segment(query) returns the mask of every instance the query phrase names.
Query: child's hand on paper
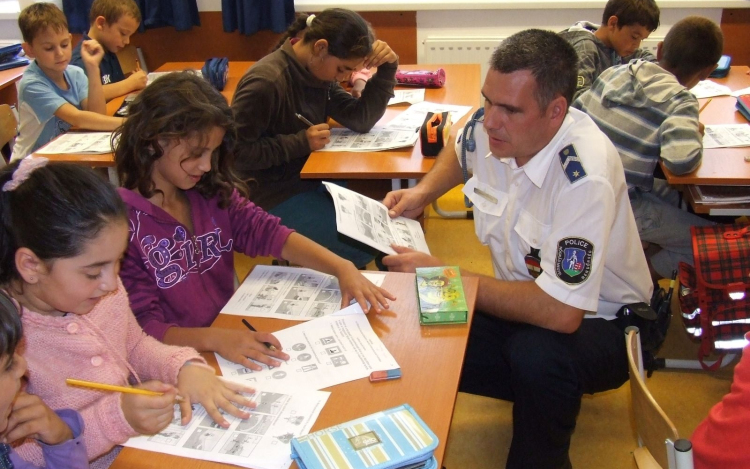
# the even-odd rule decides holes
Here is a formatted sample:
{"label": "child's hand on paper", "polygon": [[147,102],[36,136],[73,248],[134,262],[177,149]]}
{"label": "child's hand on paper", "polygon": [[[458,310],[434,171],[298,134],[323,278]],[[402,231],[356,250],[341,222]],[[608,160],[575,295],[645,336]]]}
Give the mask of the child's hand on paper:
{"label": "child's hand on paper", "polygon": [[165,393],[161,396],[156,396],[137,394],[121,393],[121,406],[125,419],[137,433],[150,435],[155,434],[164,429],[172,421],[174,414],[174,402],[177,395],[177,390],[174,386],[156,380],[145,382],[135,387]]}
{"label": "child's hand on paper", "polygon": [[316,151],[321,149],[330,142],[330,127],[326,122],[309,127],[306,131],[306,135],[311,151]]}
{"label": "child's hand on paper", "polygon": [[357,301],[366,314],[368,311],[368,303],[373,308],[376,313],[380,313],[384,309],[389,309],[388,299],[395,300],[395,296],[386,290],[375,285],[362,275],[360,271],[350,262],[346,262],[336,274],[342,294],[342,308],[348,307],[353,299]]}
{"label": "child's hand on paper", "polygon": [[27,438],[33,438],[50,445],[56,445],[69,440],[73,438],[72,431],[64,421],[37,396],[21,391],[17,395],[13,403],[13,407],[8,418],[8,425],[5,432],[2,436],[2,441],[9,443]]}
{"label": "child's hand on paper", "polygon": [[[280,360],[289,360],[289,355],[281,351],[282,347],[277,338],[270,333],[258,332],[237,329],[207,328],[206,332],[209,343],[208,349],[214,351],[229,361],[240,364],[247,368],[258,371],[263,368],[251,360],[255,360],[267,365],[277,367],[281,365]],[[264,341],[271,344],[277,349],[273,351],[264,345]]]}
{"label": "child's hand on paper", "polygon": [[414,273],[417,267],[438,267],[446,264],[438,258],[422,252],[414,250],[410,248],[396,245],[390,245],[398,254],[385,256],[382,261],[384,265],[388,267],[389,271],[400,272]]}
{"label": "child's hand on paper", "polygon": [[192,412],[191,403],[200,403],[215,422],[224,428],[228,428],[230,424],[224,417],[220,410],[239,418],[246,419],[250,416],[249,412],[242,410],[237,406],[255,407],[255,403],[240,392],[253,393],[252,388],[228,381],[223,380],[215,375],[214,370],[204,364],[192,364],[188,362],[181,369],[178,375],[178,388],[183,399],[180,403],[180,408],[182,415],[182,425],[186,425],[192,419]]}

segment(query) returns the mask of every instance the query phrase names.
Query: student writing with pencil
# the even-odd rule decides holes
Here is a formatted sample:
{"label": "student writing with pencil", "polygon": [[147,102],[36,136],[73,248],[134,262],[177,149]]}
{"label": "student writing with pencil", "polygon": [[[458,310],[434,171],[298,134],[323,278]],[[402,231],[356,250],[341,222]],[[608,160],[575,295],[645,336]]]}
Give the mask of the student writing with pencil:
{"label": "student writing with pencil", "polygon": [[368,302],[379,312],[394,297],[366,279],[353,264],[281,224],[279,219],[247,200],[247,188],[233,172],[236,133],[232,112],[224,97],[205,80],[190,72],[165,75],[142,91],[129,106],[129,122],[117,131],[119,138],[115,152],[117,170],[122,186],[119,191],[128,208],[130,223],[130,241],[120,274],[129,294],[134,315],[147,333],[168,344],[191,346],[202,352],[214,351],[229,360],[255,370],[262,368],[254,360],[273,366],[288,358],[277,339],[269,333],[209,327],[233,294],[235,252],[253,256],[271,256],[337,276],[342,293],[342,306],[355,298],[366,311]]}
{"label": "student writing with pencil", "polygon": [[647,257],[652,277],[656,280],[669,277],[680,261],[694,264],[690,226],[703,226],[711,222],[680,209],[678,205],[679,195],[663,177],[654,176],[658,163],[662,162],[671,173],[678,175],[689,173],[700,165],[703,151],[703,125],[699,121],[699,102],[688,90],[713,72],[722,53],[723,37],[720,27],[707,18],[692,16],[681,20],[673,26],[657,50],[657,63],[639,60],[605,70],[590,89],[575,100],[573,106],[587,113],[616,146],[621,158],[629,191],[630,200],[642,242],[647,245]]}
{"label": "student writing with pencil", "polygon": [[[0,286],[19,304],[25,342],[23,357],[28,364],[28,392],[38,395],[53,409],[70,408],[80,412],[86,428],[83,435],[92,468],[107,468],[119,451],[116,446],[139,434],[154,434],[172,422],[176,395],[183,397],[179,405],[184,425],[192,416],[191,403],[200,403],[218,424],[225,427],[229,425],[219,410],[241,418],[249,418],[249,413],[242,407],[254,405],[241,392],[251,390],[243,386],[222,381],[193,348],[168,346],[145,334],[131,312],[126,291],[118,277],[120,262],[128,243],[128,225],[126,209],[115,188],[90,169],[78,165],[47,162],[45,158],[27,157],[0,170]],[[162,394],[157,396],[103,391],[66,385],[66,377],[121,386],[132,385]],[[29,439],[15,449],[22,458],[38,465],[43,461],[43,449],[38,440]]]}
{"label": "student writing with pencil", "polygon": [[[302,180],[300,173],[311,152],[322,149],[330,140],[329,118],[356,132],[368,132],[385,113],[389,99],[394,95],[395,77],[398,65],[398,55],[383,41],[375,40],[370,27],[362,17],[352,10],[332,8],[315,15],[301,14],[285,33],[276,50],[253,65],[241,79],[232,101],[238,129],[238,144],[235,148],[237,172],[245,179],[251,178],[251,200],[270,213],[279,217],[284,224],[363,268],[375,258],[376,251],[358,242],[339,236],[336,229],[335,210],[330,196],[319,180]],[[361,68],[378,68],[357,99],[345,91],[339,83]]]}

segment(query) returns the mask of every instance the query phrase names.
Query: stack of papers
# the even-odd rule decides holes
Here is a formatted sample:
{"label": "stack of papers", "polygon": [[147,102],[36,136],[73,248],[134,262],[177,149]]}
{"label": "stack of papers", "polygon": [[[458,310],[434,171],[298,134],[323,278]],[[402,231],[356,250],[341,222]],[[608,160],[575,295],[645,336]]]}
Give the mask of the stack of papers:
{"label": "stack of papers", "polygon": [[750,146],[750,124],[728,124],[726,125],[706,125],[703,140],[703,145],[704,149],[731,147],[741,147]]}
{"label": "stack of papers", "polygon": [[[309,269],[292,267],[257,265],[221,311],[223,314],[274,318],[292,320],[309,320],[329,315],[339,310],[342,302],[342,295],[336,277]],[[386,274],[362,271],[362,275],[376,285],[382,286]]]}
{"label": "stack of papers", "polygon": [[704,80],[699,82],[696,86],[689,90],[695,97],[699,99],[720,96],[728,96],[732,93],[730,88],[726,86],[718,84],[710,80]]}
{"label": "stack of papers", "polygon": [[442,104],[423,101],[409,107],[386,125],[381,127],[375,127],[368,132],[362,134],[343,128],[332,128],[330,141],[321,151],[332,152],[336,151],[365,152],[377,151],[414,146],[419,138],[419,130],[424,122],[428,112],[438,113],[447,111],[451,113],[452,119],[455,123],[471,110],[471,106],[462,106]]}
{"label": "stack of papers", "polygon": [[111,144],[112,132],[68,132],[59,136],[46,145],[39,149],[34,153],[38,155],[51,154],[99,154],[112,153],[113,149]]}
{"label": "stack of papers", "polygon": [[744,186],[689,186],[695,202],[701,204],[723,205],[732,204],[750,203],[750,187]]}

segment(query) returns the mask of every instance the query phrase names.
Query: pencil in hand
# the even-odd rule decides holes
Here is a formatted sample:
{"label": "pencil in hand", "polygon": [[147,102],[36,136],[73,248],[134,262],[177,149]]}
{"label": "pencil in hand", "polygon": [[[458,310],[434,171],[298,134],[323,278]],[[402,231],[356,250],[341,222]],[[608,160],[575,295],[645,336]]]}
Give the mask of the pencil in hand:
{"label": "pencil in hand", "polygon": [[[257,331],[247,320],[243,318],[242,323],[250,330],[254,332],[258,332]],[[272,351],[276,351],[277,349],[274,345],[269,342],[263,342],[263,343],[268,349]]]}
{"label": "pencil in hand", "polygon": [[[108,384],[68,378],[65,383],[72,386],[84,387],[106,391],[120,392],[132,394],[137,394],[155,396],[163,396],[165,393],[138,388]],[[184,399],[178,395],[174,400],[180,402]]]}

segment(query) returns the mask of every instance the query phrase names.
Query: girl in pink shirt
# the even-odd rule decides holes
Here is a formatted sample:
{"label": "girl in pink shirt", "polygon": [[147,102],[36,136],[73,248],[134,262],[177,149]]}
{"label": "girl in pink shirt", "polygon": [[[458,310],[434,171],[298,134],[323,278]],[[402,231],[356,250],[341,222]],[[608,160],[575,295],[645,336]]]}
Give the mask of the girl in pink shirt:
{"label": "girl in pink shirt", "polygon": [[[191,403],[201,403],[217,423],[225,427],[229,425],[218,409],[241,418],[249,418],[249,413],[241,406],[252,406],[251,401],[239,392],[252,392],[242,386],[221,381],[194,349],[166,345],[143,333],[130,309],[126,292],[118,276],[120,262],[129,240],[126,210],[114,187],[90,169],[70,164],[48,164],[46,159],[29,157],[0,170],[0,285],[19,303],[24,331],[23,356],[28,364],[28,392],[38,395],[53,409],[71,408],[81,413],[85,426],[83,437],[92,468],[107,468],[117,454],[115,446],[138,434],[154,434],[165,428],[172,420],[175,399],[179,394],[183,425],[191,419]],[[164,394],[159,396],[113,393],[65,385],[66,377],[118,385],[134,385]],[[23,459],[39,464],[44,461],[39,441],[30,438],[15,449]]]}

